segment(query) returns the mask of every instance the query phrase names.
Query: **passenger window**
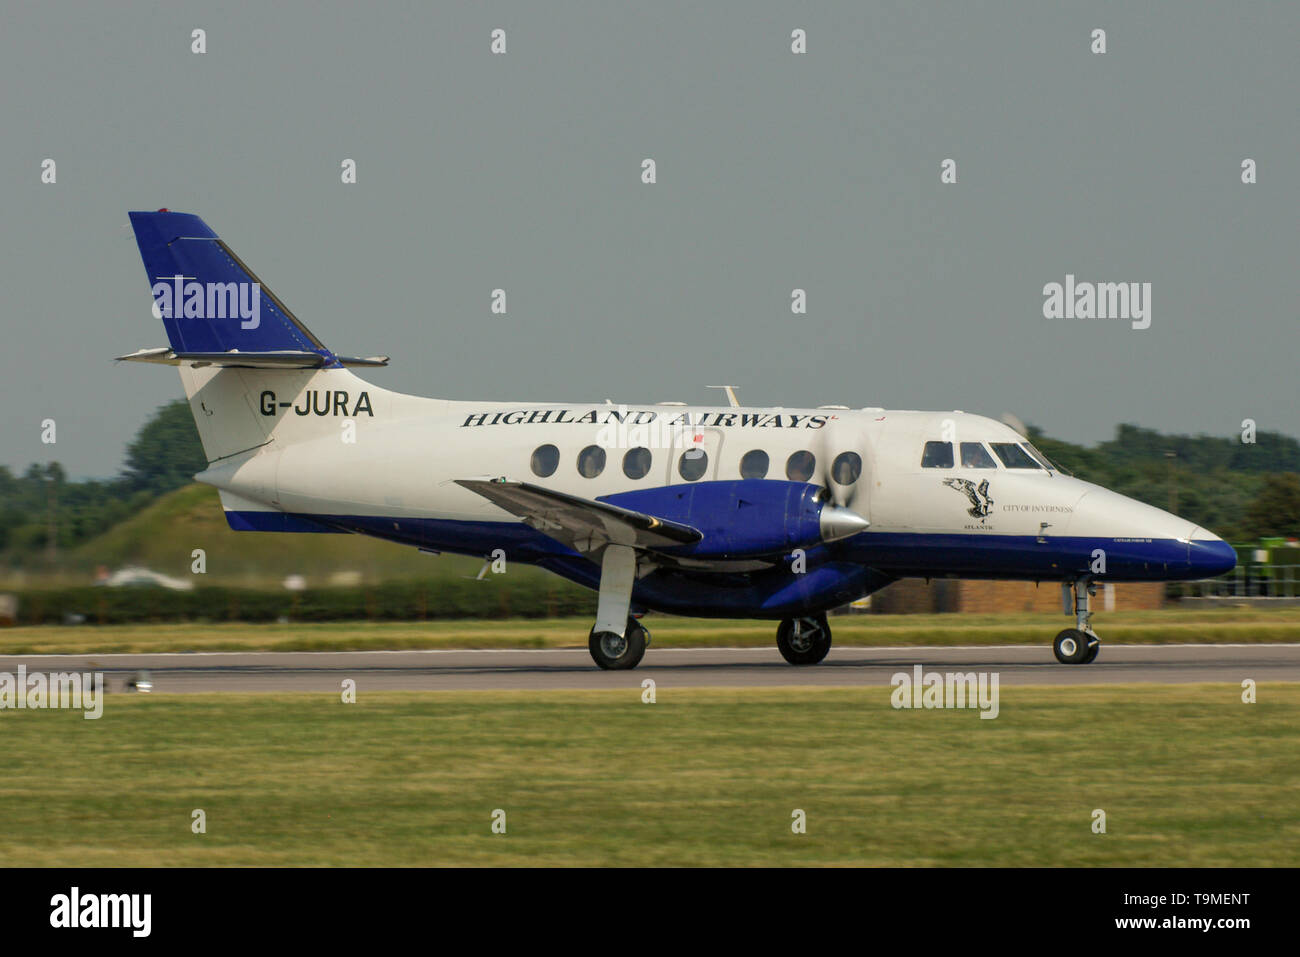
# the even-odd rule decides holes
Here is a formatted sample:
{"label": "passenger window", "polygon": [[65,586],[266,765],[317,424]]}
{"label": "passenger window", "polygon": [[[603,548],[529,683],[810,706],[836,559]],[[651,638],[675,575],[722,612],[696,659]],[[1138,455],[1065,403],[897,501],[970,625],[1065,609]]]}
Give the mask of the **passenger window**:
{"label": "passenger window", "polygon": [[585,447],[579,454],[577,464],[578,471],[585,478],[595,478],[602,473],[606,463],[606,453],[604,449],[596,445]]}
{"label": "passenger window", "polygon": [[638,447],[629,450],[625,455],[623,461],[623,470],[626,476],[631,479],[639,479],[645,476],[650,470],[652,459],[652,453],[648,448]]}
{"label": "passenger window", "polygon": [[966,468],[990,469],[996,468],[996,464],[992,457],[981,442],[960,442],[961,465]]}
{"label": "passenger window", "polygon": [[994,452],[1007,468],[1020,469],[1039,469],[1043,468],[1035,460],[1018,445],[1013,443],[991,443]]}
{"label": "passenger window", "polygon": [[557,469],[560,457],[558,448],[550,443],[539,447],[532,453],[530,465],[533,473],[539,477],[547,477],[553,474]]}
{"label": "passenger window", "polygon": [[861,473],[862,464],[860,455],[852,451],[842,453],[834,460],[831,471],[833,480],[840,485],[850,485],[857,481]]}
{"label": "passenger window", "polygon": [[789,480],[799,482],[806,482],[811,478],[815,470],[816,460],[814,455],[810,452],[805,450],[792,453],[789,457],[786,464],[786,474]]}
{"label": "passenger window", "polygon": [[764,479],[769,469],[769,456],[764,450],[751,450],[742,457],[740,464],[740,474],[743,479]]}
{"label": "passenger window", "polygon": [[952,468],[954,464],[952,442],[930,441],[925,443],[921,464],[922,468]]}
{"label": "passenger window", "polygon": [[706,473],[708,460],[707,454],[703,449],[695,448],[684,451],[679,460],[678,471],[682,478],[688,481],[696,481]]}

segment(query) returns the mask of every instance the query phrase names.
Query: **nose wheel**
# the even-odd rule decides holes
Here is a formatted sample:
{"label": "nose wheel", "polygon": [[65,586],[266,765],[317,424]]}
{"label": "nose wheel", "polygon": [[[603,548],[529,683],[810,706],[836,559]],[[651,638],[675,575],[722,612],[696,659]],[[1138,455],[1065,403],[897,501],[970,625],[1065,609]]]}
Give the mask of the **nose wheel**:
{"label": "nose wheel", "polygon": [[777,642],[778,648],[785,660],[793,665],[805,665],[816,664],[824,659],[831,646],[831,630],[824,616],[782,620],[777,631]]}
{"label": "nose wheel", "polygon": [[1076,621],[1076,627],[1060,631],[1053,643],[1053,650],[1058,662],[1065,664],[1089,664],[1097,657],[1100,643],[1098,636],[1091,630],[1090,623],[1092,615],[1090,608],[1090,598],[1095,592],[1095,585],[1085,576],[1074,581],[1063,583],[1063,598],[1069,601],[1071,588],[1073,592],[1072,606]]}
{"label": "nose wheel", "polygon": [[1057,635],[1053,644],[1054,654],[1058,661],[1064,664],[1088,664],[1096,658],[1099,648],[1099,640],[1096,635],[1077,629],[1065,629]]}

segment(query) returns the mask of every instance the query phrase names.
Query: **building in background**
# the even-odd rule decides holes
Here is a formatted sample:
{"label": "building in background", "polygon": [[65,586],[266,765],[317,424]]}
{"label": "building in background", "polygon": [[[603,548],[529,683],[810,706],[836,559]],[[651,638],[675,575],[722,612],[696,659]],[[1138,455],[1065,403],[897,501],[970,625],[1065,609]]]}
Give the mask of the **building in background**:
{"label": "building in background", "polygon": [[[1037,585],[1033,582],[948,579],[903,579],[870,596],[868,608],[854,608],[880,614],[937,613],[958,612],[982,614],[1033,612],[1060,614],[1062,610],[1060,583],[1046,582]],[[1098,585],[1094,607],[1097,611],[1132,610],[1154,610],[1164,606],[1166,587],[1163,582],[1125,582]]]}

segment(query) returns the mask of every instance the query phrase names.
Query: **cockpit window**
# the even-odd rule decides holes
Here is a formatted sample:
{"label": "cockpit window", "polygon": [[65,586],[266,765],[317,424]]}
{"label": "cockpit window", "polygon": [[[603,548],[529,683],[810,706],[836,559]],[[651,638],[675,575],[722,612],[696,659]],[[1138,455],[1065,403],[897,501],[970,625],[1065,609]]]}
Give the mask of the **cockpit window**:
{"label": "cockpit window", "polygon": [[1028,453],[1046,469],[1053,471],[1060,471],[1058,468],[1031,444],[1027,442],[1023,446]]}
{"label": "cockpit window", "polygon": [[1006,467],[1014,469],[1039,469],[1043,467],[1022,448],[1018,445],[1013,443],[991,443],[994,452]]}
{"label": "cockpit window", "polygon": [[925,443],[921,464],[922,468],[952,468],[954,463],[952,442],[930,441]]}
{"label": "cockpit window", "polygon": [[991,469],[996,468],[996,464],[992,457],[981,442],[960,442],[961,465],[966,468]]}

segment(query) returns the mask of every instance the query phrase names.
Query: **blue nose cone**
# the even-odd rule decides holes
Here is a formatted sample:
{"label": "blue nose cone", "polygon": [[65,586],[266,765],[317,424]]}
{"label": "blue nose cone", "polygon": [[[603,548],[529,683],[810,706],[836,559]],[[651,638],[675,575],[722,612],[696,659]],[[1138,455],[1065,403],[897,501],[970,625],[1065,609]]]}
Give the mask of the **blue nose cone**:
{"label": "blue nose cone", "polygon": [[1233,571],[1236,565],[1236,552],[1227,542],[1220,540],[1192,540],[1188,547],[1188,560],[1189,568],[1196,578],[1211,578]]}

